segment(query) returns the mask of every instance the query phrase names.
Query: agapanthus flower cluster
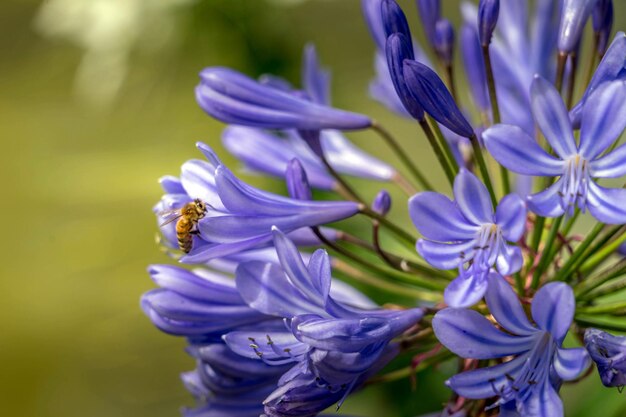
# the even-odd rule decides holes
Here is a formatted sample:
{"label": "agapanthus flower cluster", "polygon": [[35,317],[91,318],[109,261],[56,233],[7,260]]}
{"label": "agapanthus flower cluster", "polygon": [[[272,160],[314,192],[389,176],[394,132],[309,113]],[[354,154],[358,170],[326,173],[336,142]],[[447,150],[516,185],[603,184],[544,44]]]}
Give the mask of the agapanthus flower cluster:
{"label": "agapanthus flower cluster", "polygon": [[[527,417],[562,417],[566,414],[560,388],[596,373],[607,388],[626,386],[626,337],[609,333],[626,331],[626,258],[626,144],[619,144],[626,125],[626,34],[619,32],[611,38],[614,20],[612,0],[465,1],[460,5],[464,23],[457,29],[443,13],[440,0],[416,0],[425,45],[417,44],[404,11],[394,0],[361,0],[364,19],[374,41],[374,77],[368,88],[372,97],[396,115],[418,125],[424,136],[403,141],[374,117],[336,108],[331,103],[330,73],[322,67],[314,45],[305,46],[300,87],[274,75],[248,76],[228,67],[203,68],[195,95],[200,108],[225,125],[222,145],[249,170],[283,180],[286,194],[254,188],[223,163],[208,144],[196,144],[203,157],[183,162],[180,175],[161,178],[164,195],[154,208],[165,253],[182,265],[152,265],[148,271],[159,288],[143,295],[141,307],[159,330],[186,338],[195,369],[182,375],[184,384],[197,400],[197,406],[184,409],[183,415],[209,417],[304,417],[337,412],[353,393],[374,385],[412,376],[446,361],[456,361],[458,373],[447,375],[448,401],[431,415],[474,417],[491,415]],[[361,130],[372,130],[396,157],[383,160],[360,149],[344,132],[356,138]],[[441,166],[437,172],[422,172],[421,160],[433,156]],[[373,182],[370,187],[354,186],[353,177]],[[423,139],[432,155],[415,151]],[[585,26],[592,27],[593,38],[586,42]],[[593,224],[587,231],[582,225],[581,217]]]}

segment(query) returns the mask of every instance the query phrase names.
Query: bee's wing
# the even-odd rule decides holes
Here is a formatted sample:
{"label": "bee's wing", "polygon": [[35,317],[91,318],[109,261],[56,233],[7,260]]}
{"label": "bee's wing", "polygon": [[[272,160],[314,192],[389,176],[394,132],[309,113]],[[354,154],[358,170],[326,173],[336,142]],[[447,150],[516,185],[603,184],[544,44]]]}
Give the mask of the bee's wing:
{"label": "bee's wing", "polygon": [[173,209],[171,210],[165,210],[158,213],[159,216],[165,218],[163,219],[167,219],[162,223],[160,224],[160,228],[175,221],[182,217],[182,212],[181,214],[180,209]]}

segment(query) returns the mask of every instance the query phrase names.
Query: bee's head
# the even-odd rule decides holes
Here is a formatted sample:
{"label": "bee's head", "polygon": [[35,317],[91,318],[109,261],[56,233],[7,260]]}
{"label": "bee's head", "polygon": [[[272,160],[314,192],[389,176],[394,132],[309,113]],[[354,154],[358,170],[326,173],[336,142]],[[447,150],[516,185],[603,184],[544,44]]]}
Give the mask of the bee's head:
{"label": "bee's head", "polygon": [[195,207],[198,213],[203,214],[206,212],[207,208],[205,203],[201,200],[197,198],[194,201]]}

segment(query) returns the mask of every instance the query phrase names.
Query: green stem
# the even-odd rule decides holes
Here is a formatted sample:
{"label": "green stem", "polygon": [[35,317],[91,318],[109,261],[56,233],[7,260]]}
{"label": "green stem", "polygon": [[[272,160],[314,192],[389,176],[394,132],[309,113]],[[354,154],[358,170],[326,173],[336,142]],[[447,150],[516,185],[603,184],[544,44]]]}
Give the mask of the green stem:
{"label": "green stem", "polygon": [[567,62],[568,54],[567,53],[559,52],[557,60],[557,69],[555,85],[557,90],[561,93],[563,82],[565,70],[566,62]]}
{"label": "green stem", "polygon": [[586,299],[586,294],[596,288],[614,279],[626,274],[626,259],[623,259],[614,265],[602,271],[602,272],[583,281],[574,288],[574,291],[577,299]]}
{"label": "green stem", "polygon": [[623,313],[626,308],[626,301],[621,301],[617,302],[584,307],[577,307],[575,312],[582,314],[600,314]]}
{"label": "green stem", "polygon": [[589,327],[600,328],[606,330],[618,331],[622,332],[626,332],[626,322],[619,322],[603,320],[597,317],[581,316],[577,315],[574,320],[579,324],[585,327]]}
{"label": "green stem", "polygon": [[410,297],[421,300],[435,302],[441,301],[441,296],[440,294],[428,292],[395,283],[378,278],[378,277],[369,275],[354,267],[350,264],[338,258],[332,258],[332,268],[341,272],[355,280],[382,290],[395,295],[406,297]]}
{"label": "green stem", "polygon": [[364,207],[360,212],[365,215],[371,218],[380,222],[382,226],[386,227],[404,242],[410,250],[414,251],[417,238],[413,236],[407,232],[399,226],[393,223],[386,218],[373,211],[367,207]]}
{"label": "green stem", "polygon": [[455,356],[454,354],[446,349],[442,349],[442,351],[429,358],[428,358],[423,361],[416,367],[410,366],[375,377],[369,380],[366,384],[383,383],[391,382],[409,377],[411,374],[420,372],[425,369],[429,368],[436,364],[444,361]]}
{"label": "green stem", "polygon": [[[586,274],[594,269],[600,264],[605,261],[608,257],[612,256],[620,245],[626,241],[626,233],[622,233],[622,235],[618,238],[603,248],[597,251],[591,251],[592,255],[586,260],[580,269],[581,274]],[[621,229],[621,225],[618,229]]]}
{"label": "green stem", "polygon": [[622,279],[616,280],[609,284],[593,290],[588,293],[582,298],[585,300],[591,300],[615,293],[620,291],[626,288],[626,277],[622,276],[626,273],[626,271],[622,271],[618,276]]}
{"label": "green stem", "polygon": [[484,159],[481,147],[475,134],[473,134],[469,139],[471,143],[475,159],[479,168],[484,183],[489,192],[492,201],[493,207],[497,207],[497,201],[487,166]]}
{"label": "green stem", "polygon": [[535,220],[531,243],[531,247],[534,253],[538,253],[538,251],[542,236],[544,229],[545,221],[545,217],[536,216]]}
{"label": "green stem", "polygon": [[427,180],[425,176],[408,156],[407,152],[405,152],[393,136],[381,125],[376,121],[372,121],[371,127],[388,145],[400,160],[412,174],[420,185],[425,190],[430,190],[434,189],[431,183]]}
{"label": "green stem", "polygon": [[[489,48],[489,44],[482,46],[483,59],[485,64],[487,83],[490,100],[492,111],[493,124],[499,124],[501,121],[499,106],[497,98],[496,84],[491,61]],[[500,172],[502,183],[503,195],[508,195],[510,192],[510,183],[509,172],[504,166],[500,165]]]}
{"label": "green stem", "polygon": [[454,180],[454,174],[451,168],[447,162],[446,158],[441,148],[438,143],[436,138],[433,132],[426,119],[424,119],[419,121],[420,126],[425,134],[430,145],[434,152],[437,159],[442,167],[447,178],[452,187]]}
{"label": "green stem", "polygon": [[483,57],[485,65],[487,82],[487,83],[492,111],[493,121],[494,124],[499,124],[501,120],[499,107],[497,97],[495,79],[491,62],[489,47],[488,43],[487,45],[482,45],[482,49]]}
{"label": "green stem", "polygon": [[604,228],[604,224],[598,222],[584,241],[579,245],[562,268],[555,276],[554,280],[559,281],[569,281],[571,273],[572,274],[582,261],[584,254]]}
{"label": "green stem", "polygon": [[543,273],[546,269],[556,253],[556,250],[553,250],[553,246],[559,231],[563,218],[562,216],[557,218],[553,221],[551,226],[550,231],[543,249],[541,258],[539,264],[536,269],[533,276],[532,285],[532,289],[537,289],[539,285],[540,279]]}
{"label": "green stem", "polygon": [[455,176],[458,174],[459,168],[458,164],[453,154],[450,146],[448,142],[443,135],[440,128],[438,123],[432,118],[428,117],[429,123],[437,139],[440,146],[443,150],[449,165],[451,168]]}
{"label": "green stem", "polygon": [[425,289],[438,291],[442,291],[446,285],[438,282],[433,282],[416,275],[405,273],[376,264],[342,247],[327,239],[320,231],[318,227],[311,227],[312,230],[319,240],[331,249],[345,257],[364,266],[373,271],[392,278],[398,281],[419,286]]}

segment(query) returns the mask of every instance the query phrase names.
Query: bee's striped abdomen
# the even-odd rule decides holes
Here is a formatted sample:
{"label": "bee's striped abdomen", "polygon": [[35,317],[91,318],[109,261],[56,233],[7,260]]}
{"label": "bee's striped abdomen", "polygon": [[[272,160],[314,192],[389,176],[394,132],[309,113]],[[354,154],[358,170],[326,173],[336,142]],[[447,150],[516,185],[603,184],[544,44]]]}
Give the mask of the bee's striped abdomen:
{"label": "bee's striped abdomen", "polygon": [[190,233],[193,227],[193,223],[184,217],[179,219],[176,225],[176,229],[178,245],[181,250],[185,253],[189,253],[192,247],[192,236]]}

